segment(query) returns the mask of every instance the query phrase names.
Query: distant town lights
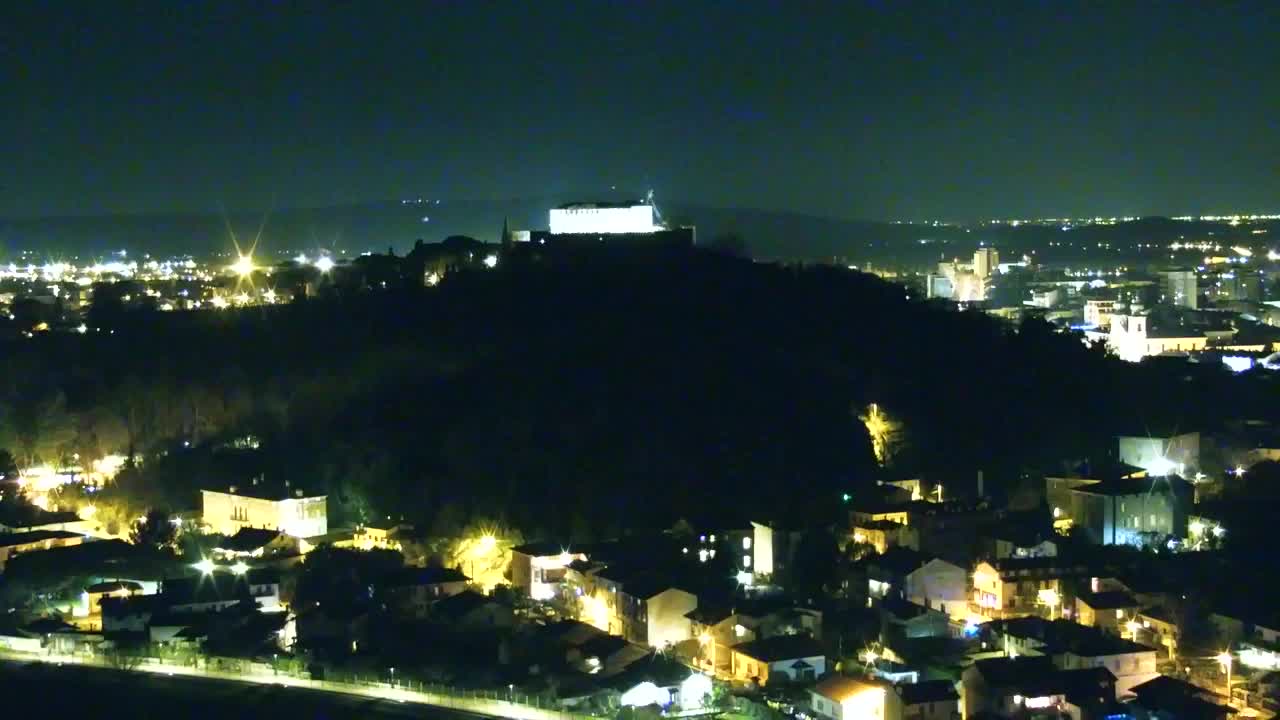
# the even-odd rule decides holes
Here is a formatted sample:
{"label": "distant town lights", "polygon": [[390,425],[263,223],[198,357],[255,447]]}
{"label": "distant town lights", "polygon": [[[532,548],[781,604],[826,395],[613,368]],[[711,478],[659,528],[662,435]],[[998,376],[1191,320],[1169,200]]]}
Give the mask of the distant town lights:
{"label": "distant town lights", "polygon": [[240,255],[236,261],[229,268],[240,277],[249,277],[256,269],[253,259],[251,255]]}
{"label": "distant town lights", "polygon": [[315,260],[314,267],[322,273],[328,273],[334,268],[334,262],[330,256],[321,256]]}

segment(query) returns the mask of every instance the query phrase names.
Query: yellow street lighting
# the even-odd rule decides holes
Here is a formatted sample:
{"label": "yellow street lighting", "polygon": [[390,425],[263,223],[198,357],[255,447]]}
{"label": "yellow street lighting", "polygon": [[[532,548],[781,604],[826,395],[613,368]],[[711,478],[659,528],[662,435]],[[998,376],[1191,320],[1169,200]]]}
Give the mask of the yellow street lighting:
{"label": "yellow street lighting", "polygon": [[250,276],[256,269],[253,259],[251,255],[239,255],[236,261],[229,267],[233,272],[242,278]]}
{"label": "yellow street lighting", "polygon": [[216,567],[215,563],[207,557],[192,565],[192,566],[204,575],[211,575],[214,571]]}
{"label": "yellow street lighting", "polygon": [[244,575],[249,568],[247,564],[241,561],[234,564],[231,568],[234,574],[239,575]]}
{"label": "yellow street lighting", "polygon": [[327,273],[332,270],[334,266],[334,262],[330,256],[322,256],[317,258],[314,264],[315,268],[322,273]]}
{"label": "yellow street lighting", "polygon": [[1228,650],[1225,650],[1213,658],[1224,667],[1226,675],[1226,682],[1228,705],[1230,705],[1232,696],[1231,686],[1232,676],[1233,657]]}

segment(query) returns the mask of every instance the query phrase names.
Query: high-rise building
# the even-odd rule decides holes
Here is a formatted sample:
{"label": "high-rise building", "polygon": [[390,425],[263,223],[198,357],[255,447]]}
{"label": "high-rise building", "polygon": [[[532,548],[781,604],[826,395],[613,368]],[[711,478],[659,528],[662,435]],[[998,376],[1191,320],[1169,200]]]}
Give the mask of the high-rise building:
{"label": "high-rise building", "polygon": [[973,272],[978,278],[985,279],[989,277],[997,270],[999,263],[999,256],[996,249],[987,247],[980,247],[975,251],[973,261]]}
{"label": "high-rise building", "polygon": [[1196,274],[1194,270],[1170,270],[1162,273],[1164,281],[1163,301],[1168,304],[1195,309],[1198,305],[1198,291]]}

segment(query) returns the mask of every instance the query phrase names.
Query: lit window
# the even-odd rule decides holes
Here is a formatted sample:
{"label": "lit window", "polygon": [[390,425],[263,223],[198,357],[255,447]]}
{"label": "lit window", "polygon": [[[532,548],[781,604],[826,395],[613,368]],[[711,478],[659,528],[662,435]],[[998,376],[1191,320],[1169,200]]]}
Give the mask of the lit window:
{"label": "lit window", "polygon": [[747,550],[751,549],[752,538],[748,537],[743,537],[742,544],[743,550]]}
{"label": "lit window", "polygon": [[751,568],[751,559],[752,559],[750,555],[743,555],[743,561],[742,566],[745,568]]}
{"label": "lit window", "polygon": [[1116,612],[1116,617],[1119,619],[1123,619],[1124,615],[1124,611],[1121,609],[1117,609]]}

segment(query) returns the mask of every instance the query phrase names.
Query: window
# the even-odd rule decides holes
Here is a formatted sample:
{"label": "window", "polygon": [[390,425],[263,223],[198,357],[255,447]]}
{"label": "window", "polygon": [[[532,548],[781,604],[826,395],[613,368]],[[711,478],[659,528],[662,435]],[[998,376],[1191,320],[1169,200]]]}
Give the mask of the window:
{"label": "window", "polygon": [[743,550],[751,550],[752,539],[749,537],[742,537],[742,546]]}
{"label": "window", "polygon": [[1153,529],[1156,525],[1156,514],[1149,514],[1149,524]]}
{"label": "window", "polygon": [[750,555],[743,555],[743,568],[751,568],[751,559],[752,559]]}

